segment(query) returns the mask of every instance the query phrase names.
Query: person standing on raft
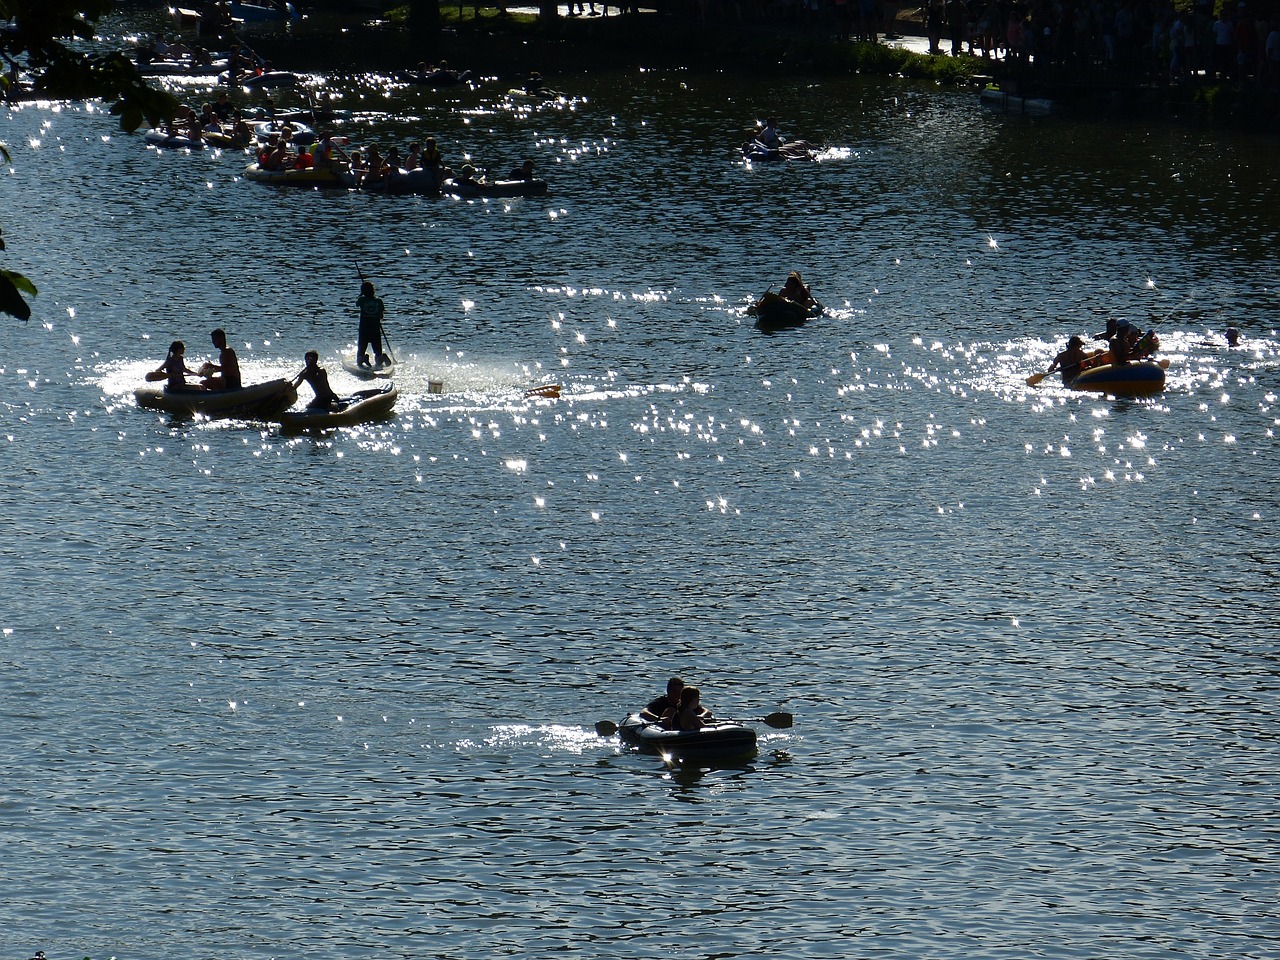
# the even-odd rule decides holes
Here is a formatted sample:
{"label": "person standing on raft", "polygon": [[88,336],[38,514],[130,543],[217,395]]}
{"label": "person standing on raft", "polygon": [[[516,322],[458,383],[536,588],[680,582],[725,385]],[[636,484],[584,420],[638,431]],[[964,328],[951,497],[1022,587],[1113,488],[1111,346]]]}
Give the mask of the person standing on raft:
{"label": "person standing on raft", "polygon": [[385,307],[382,299],[376,296],[374,285],[368,279],[361,282],[361,292],[357,302],[359,310],[359,333],[357,351],[357,363],[362,367],[371,367],[367,351],[371,345],[375,354],[375,367],[379,368],[387,365],[391,361],[383,349],[384,336],[383,323],[385,315]]}

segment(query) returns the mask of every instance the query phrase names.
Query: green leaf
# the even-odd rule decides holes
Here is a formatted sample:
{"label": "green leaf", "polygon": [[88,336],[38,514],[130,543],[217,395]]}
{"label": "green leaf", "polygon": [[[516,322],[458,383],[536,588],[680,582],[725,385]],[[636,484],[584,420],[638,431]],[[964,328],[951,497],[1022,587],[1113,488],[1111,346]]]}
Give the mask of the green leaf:
{"label": "green leaf", "polygon": [[38,291],[34,284],[27,278],[21,274],[14,272],[0,269],[0,278],[6,279],[17,289],[29,295],[33,296],[38,295]]}
{"label": "green leaf", "polygon": [[[11,277],[18,276],[7,271],[0,271],[0,311],[11,315],[20,320],[27,321],[31,316],[31,308],[20,295],[16,286]],[[29,286],[29,281],[21,278]]]}

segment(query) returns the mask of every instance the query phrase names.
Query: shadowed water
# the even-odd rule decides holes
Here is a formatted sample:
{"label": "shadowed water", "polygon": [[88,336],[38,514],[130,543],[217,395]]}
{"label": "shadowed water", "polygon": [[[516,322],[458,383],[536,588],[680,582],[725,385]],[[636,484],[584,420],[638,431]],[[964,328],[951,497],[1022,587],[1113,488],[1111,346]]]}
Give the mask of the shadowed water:
{"label": "shadowed water", "polygon": [[[32,323],[7,322],[0,376],[0,485],[10,530],[0,550],[3,897],[0,920],[10,952],[131,957],[538,956],[1260,958],[1275,955],[1276,572],[1277,203],[1273,143],[1167,128],[983,116],[971,95],[869,80],[774,83],[647,73],[557,80],[563,100],[517,103],[497,80],[446,93],[350,77],[353,144],[439,137],[447,158],[503,171],[530,155],[552,187],[547,198],[481,201],[277,191],[244,180],[242,155],[157,153],[96,108],[30,105],[5,116],[13,163],[0,181],[8,259],[42,286]],[[179,337],[194,360],[210,355],[208,330],[226,326],[249,381],[293,374],[315,347],[339,388],[354,386],[337,361],[352,346],[359,267],[385,296],[402,397],[391,421],[319,436],[283,437],[271,426],[175,420],[136,408],[131,391]],[[761,729],[760,756],[741,767],[687,771],[624,752],[591,729],[653,695],[672,671],[684,674],[722,716],[794,712],[793,730]],[[1097,333],[1110,315],[1157,326],[1172,366],[1159,397],[1120,401],[1025,384],[1072,333]],[[801,329],[762,335],[743,308],[798,268],[830,310]],[[767,111],[821,147],[819,163],[745,167],[733,154],[742,131]],[[524,401],[527,386],[562,382],[561,401]]]}

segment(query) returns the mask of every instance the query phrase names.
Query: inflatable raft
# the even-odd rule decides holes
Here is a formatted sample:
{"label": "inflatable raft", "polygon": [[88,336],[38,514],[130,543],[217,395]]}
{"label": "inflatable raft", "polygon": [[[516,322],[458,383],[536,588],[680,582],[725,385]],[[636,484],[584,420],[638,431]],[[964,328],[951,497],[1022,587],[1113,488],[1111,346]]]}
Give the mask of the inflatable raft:
{"label": "inflatable raft", "polygon": [[163,149],[203,150],[206,146],[203,140],[194,140],[185,135],[178,135],[166,133],[165,131],[153,128],[146,131],[144,138],[148,145]]}
{"label": "inflatable raft", "polygon": [[382,388],[359,391],[325,408],[308,408],[301,411],[283,413],[279,417],[282,433],[329,429],[366,423],[385,418],[392,412],[398,396],[398,389],[389,381]]}
{"label": "inflatable raft", "polygon": [[297,400],[296,391],[289,380],[277,379],[235,390],[217,391],[170,391],[166,386],[147,386],[135,390],[135,398],[141,407],[169,412],[181,416],[206,416],[212,418],[275,419],[291,407]]}
{"label": "inflatable raft", "polygon": [[770,291],[766,293],[746,310],[748,315],[756,318],[756,327],[766,331],[798,326],[822,314],[824,309],[819,302],[809,307]]}
{"label": "inflatable raft", "polygon": [[244,176],[249,180],[275,186],[289,186],[311,188],[347,189],[355,186],[355,178],[347,171],[328,170],[314,168],[303,170],[290,169],[277,171],[261,169],[258,163],[251,163],[244,169]]}
{"label": "inflatable raft", "polygon": [[483,181],[463,183],[447,179],[441,188],[444,193],[467,199],[481,197],[524,197],[544,195],[549,191],[546,180],[536,179]]}
{"label": "inflatable raft", "polygon": [[797,141],[785,143],[780,147],[769,147],[755,140],[748,142],[742,146],[742,156],[749,162],[773,162],[799,160],[811,160],[814,156],[813,149],[807,141]]}
{"label": "inflatable raft", "polygon": [[736,722],[719,721],[696,731],[665,730],[660,723],[646,721],[637,714],[631,714],[617,727],[621,741],[645,752],[660,754],[666,759],[690,762],[720,762],[747,759],[755,755],[757,747],[757,736],[754,730]]}
{"label": "inflatable raft", "polygon": [[1119,364],[1105,364],[1085,369],[1066,385],[1075,390],[1103,392],[1114,395],[1140,395],[1161,392],[1165,385],[1165,366],[1155,361],[1146,360]]}

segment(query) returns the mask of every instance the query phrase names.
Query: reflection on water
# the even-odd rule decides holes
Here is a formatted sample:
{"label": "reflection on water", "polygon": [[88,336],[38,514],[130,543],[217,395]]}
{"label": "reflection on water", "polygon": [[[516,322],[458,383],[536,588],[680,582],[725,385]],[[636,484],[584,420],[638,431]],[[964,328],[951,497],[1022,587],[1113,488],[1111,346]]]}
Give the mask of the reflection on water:
{"label": "reflection on water", "polygon": [[[157,153],[85,107],[26,106],[7,117],[13,167],[1,181],[8,261],[41,284],[35,322],[11,325],[0,373],[0,492],[9,508],[0,700],[9,746],[3,922],[33,953],[246,955],[530,956],[593,945],[614,958],[680,953],[845,957],[867,949],[890,957],[1268,955],[1274,871],[1262,857],[1276,790],[1271,624],[1275,437],[1274,196],[1267,145],[1165,129],[1020,122],[981,114],[969,96],[859,79],[799,84],[649,73],[621,78],[557,77],[566,99],[529,106],[487,82],[434,99],[381,78],[352,78],[352,142],[402,143],[433,132],[450,155],[500,170],[529,155],[553,186],[546,199],[479,202],[272,190],[243,180],[241,155]],[[202,348],[213,325],[227,327],[249,380],[292,375],[313,347],[343,390],[360,271],[386,296],[402,398],[390,422],[294,439],[261,424],[174,420],[135,408],[131,391],[175,336]],[[738,768],[671,768],[595,735],[591,726],[648,698],[672,672],[696,679],[716,712],[749,717],[792,710],[796,728],[762,733],[758,757]],[[1073,332],[1091,336],[1112,315],[1158,327],[1171,367],[1163,395],[1122,401],[1027,384]],[[831,311],[801,328],[763,337],[743,308],[799,268]],[[820,163],[747,166],[734,153],[742,129],[767,110],[822,147]],[[525,399],[529,385],[562,382],[560,401]],[[1240,349],[1220,343],[1228,320],[1245,334]]]}

